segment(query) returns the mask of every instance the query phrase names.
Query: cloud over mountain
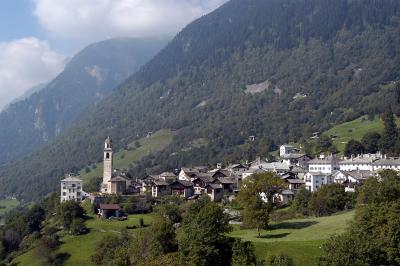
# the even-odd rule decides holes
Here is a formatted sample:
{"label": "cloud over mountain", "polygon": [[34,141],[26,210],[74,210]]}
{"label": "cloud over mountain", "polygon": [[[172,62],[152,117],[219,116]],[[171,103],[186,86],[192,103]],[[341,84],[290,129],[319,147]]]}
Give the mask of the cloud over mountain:
{"label": "cloud over mountain", "polygon": [[41,25],[48,31],[56,36],[70,38],[83,38],[92,41],[113,37],[124,36],[132,36],[136,37],[168,35],[176,33],[188,23],[197,18],[213,10],[228,0],[93,0],[89,1],[77,0],[34,0],[35,6],[34,13],[38,18]]}
{"label": "cloud over mountain", "polygon": [[46,82],[61,72],[64,66],[65,59],[63,55],[51,50],[47,43],[36,38],[24,38],[8,42],[0,42],[0,109],[15,98],[21,95],[28,89],[40,83]]}

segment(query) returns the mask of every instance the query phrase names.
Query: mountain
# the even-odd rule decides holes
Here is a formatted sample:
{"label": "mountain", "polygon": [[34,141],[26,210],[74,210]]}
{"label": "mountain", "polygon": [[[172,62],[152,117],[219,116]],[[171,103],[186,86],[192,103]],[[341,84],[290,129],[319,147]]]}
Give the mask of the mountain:
{"label": "mountain", "polygon": [[[251,159],[258,155],[264,155],[278,143],[297,140],[310,136],[312,132],[325,130],[336,124],[354,119],[364,114],[379,113],[391,103],[398,114],[400,105],[395,103],[400,99],[399,79],[400,67],[400,2],[396,0],[232,0],[213,12],[191,23],[184,29],[159,53],[126,81],[108,97],[85,112],[77,123],[40,151],[18,162],[0,168],[0,195],[14,195],[27,199],[37,198],[57,188],[59,178],[65,171],[77,171],[91,163],[100,161],[102,156],[102,144],[107,135],[112,136],[117,150],[124,148],[150,131],[155,132],[162,128],[175,130],[175,138],[162,152],[149,155],[131,169],[131,174],[135,175],[193,164],[212,164],[242,159]],[[256,136],[256,141],[248,143],[249,136]]]}
{"label": "mountain", "polygon": [[4,107],[4,109],[6,109],[11,105],[15,103],[19,102],[28,98],[35,93],[38,92],[46,87],[48,85],[45,83],[41,83],[39,84],[34,86],[29,89],[20,96],[11,101],[11,102]]}
{"label": "mountain", "polygon": [[12,104],[0,114],[0,139],[7,140],[0,143],[0,164],[22,157],[41,147],[45,143],[57,136],[64,130],[69,127],[72,123],[86,108],[103,99],[121,82],[136,71],[156,54],[166,44],[166,40],[150,39],[120,38],[103,41],[88,46],[71,59],[61,74],[43,88],[38,89],[17,102]]}

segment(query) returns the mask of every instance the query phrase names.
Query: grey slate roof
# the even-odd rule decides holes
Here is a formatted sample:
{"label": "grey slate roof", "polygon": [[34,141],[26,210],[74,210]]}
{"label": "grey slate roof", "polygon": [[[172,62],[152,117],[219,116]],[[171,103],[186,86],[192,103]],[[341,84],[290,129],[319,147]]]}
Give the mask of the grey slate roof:
{"label": "grey slate roof", "polygon": [[120,176],[117,176],[112,178],[111,177],[110,182],[125,182],[128,180],[124,177]]}
{"label": "grey slate roof", "polygon": [[308,162],[310,164],[324,164],[337,163],[339,162],[339,158],[338,158],[334,156],[327,156],[323,158],[317,158],[313,159]]}
{"label": "grey slate roof", "polygon": [[284,159],[298,159],[302,157],[306,156],[306,154],[294,153],[290,153],[292,154],[286,154],[281,157]]}
{"label": "grey slate roof", "polygon": [[211,187],[213,189],[221,189],[222,187],[222,185],[220,184],[209,184],[205,187],[208,188],[206,187]]}
{"label": "grey slate roof", "polygon": [[374,165],[387,165],[385,166],[392,165],[399,166],[400,164],[400,158],[394,157],[391,157],[387,158],[379,159],[375,161],[374,160]]}
{"label": "grey slate roof", "polygon": [[304,184],[305,182],[301,179],[288,179],[286,180],[288,183],[295,184]]}

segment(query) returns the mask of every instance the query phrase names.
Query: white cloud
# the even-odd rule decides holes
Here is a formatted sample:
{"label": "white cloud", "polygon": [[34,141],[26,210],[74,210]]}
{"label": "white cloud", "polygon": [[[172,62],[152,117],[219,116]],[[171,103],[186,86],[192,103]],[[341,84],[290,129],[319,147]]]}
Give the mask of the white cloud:
{"label": "white cloud", "polygon": [[176,33],[191,21],[213,10],[228,0],[89,0],[33,0],[35,5],[34,12],[42,26],[47,30],[56,36],[84,39],[87,41],[94,41],[104,39],[111,37],[126,36],[132,36],[136,37],[168,35]]}
{"label": "white cloud", "polygon": [[51,50],[47,43],[36,38],[25,38],[8,42],[0,42],[0,109],[17,97],[21,95],[27,90],[40,83],[47,82],[63,70],[65,57]]}

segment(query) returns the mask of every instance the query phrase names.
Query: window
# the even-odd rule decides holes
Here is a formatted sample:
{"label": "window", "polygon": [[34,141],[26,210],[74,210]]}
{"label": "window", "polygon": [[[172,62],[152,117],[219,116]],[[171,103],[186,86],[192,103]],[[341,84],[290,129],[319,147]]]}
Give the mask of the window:
{"label": "window", "polygon": [[110,154],[108,153],[106,153],[106,159],[110,159]]}
{"label": "window", "polygon": [[72,184],[72,187],[76,187],[76,184]]}
{"label": "window", "polygon": [[81,186],[78,186],[77,189],[81,189]]}
{"label": "window", "polygon": [[63,196],[66,196],[66,192],[63,192]]}

